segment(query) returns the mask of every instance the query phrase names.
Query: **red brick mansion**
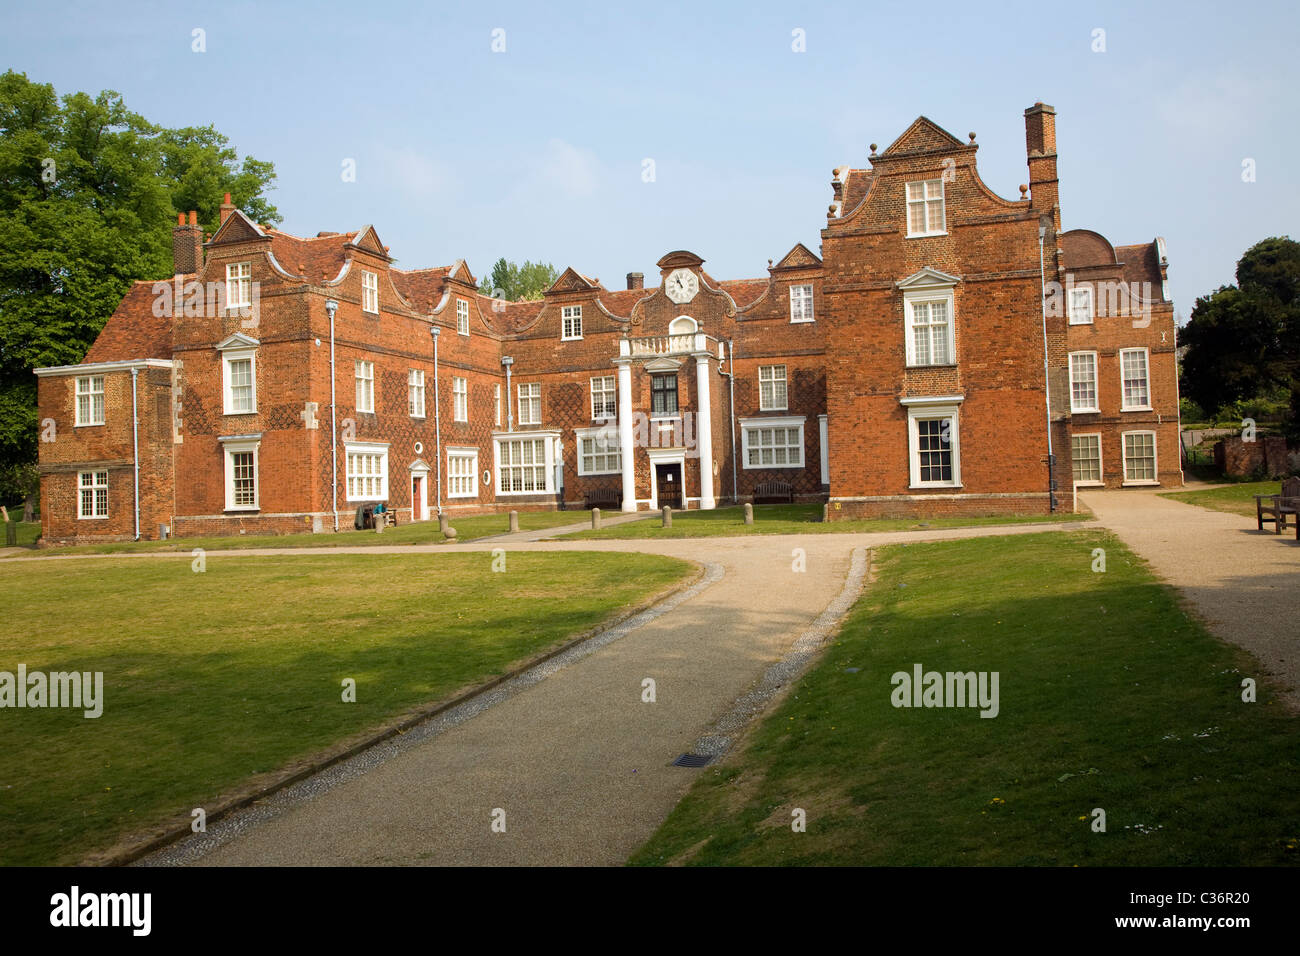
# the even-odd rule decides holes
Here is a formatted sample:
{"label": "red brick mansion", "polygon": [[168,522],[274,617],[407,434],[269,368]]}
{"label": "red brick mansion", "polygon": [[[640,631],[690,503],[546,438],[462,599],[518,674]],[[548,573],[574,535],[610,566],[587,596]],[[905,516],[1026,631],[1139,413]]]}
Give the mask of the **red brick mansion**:
{"label": "red brick mansion", "polygon": [[1041,513],[1071,509],[1073,487],[1181,485],[1174,327],[1163,240],[1118,247],[1088,230],[1060,231],[1054,109],[1038,103],[1025,112],[1029,177],[1018,198],[1005,199],[983,183],[976,168],[977,147],[920,118],[863,169],[837,168],[818,253],[798,243],[760,279],[719,280],[692,251],[664,254],[652,288],[636,272],[616,291],[569,267],[538,302],[503,302],[481,294],[468,266],[399,270],[373,227],[301,238],[256,224],[227,202],[217,232],[206,239],[192,214],[174,229],[175,277],[133,285],[80,365],[39,369],[43,533],[46,542],[143,537],[318,531],[351,528],[357,507],[384,501],[404,522],[449,513],[582,507],[593,500],[613,509],[701,508],[768,497],[827,503],[826,516]]}

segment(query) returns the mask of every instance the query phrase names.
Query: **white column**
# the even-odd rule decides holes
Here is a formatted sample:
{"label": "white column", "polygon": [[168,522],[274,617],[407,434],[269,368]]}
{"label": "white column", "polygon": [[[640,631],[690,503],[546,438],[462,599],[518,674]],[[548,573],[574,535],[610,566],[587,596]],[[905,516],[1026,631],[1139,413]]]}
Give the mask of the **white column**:
{"label": "white column", "polygon": [[706,352],[695,354],[697,365],[697,393],[698,397],[697,420],[697,439],[700,462],[701,488],[701,509],[710,510],[715,508],[713,464],[711,434],[710,355]]}
{"label": "white column", "polygon": [[631,359],[616,359],[618,384],[618,422],[621,459],[622,495],[622,512],[633,512],[637,510],[635,483],[633,436],[633,420],[631,374]]}
{"label": "white column", "polygon": [[828,437],[828,414],[819,414],[820,475],[820,484],[829,485],[829,460]]}

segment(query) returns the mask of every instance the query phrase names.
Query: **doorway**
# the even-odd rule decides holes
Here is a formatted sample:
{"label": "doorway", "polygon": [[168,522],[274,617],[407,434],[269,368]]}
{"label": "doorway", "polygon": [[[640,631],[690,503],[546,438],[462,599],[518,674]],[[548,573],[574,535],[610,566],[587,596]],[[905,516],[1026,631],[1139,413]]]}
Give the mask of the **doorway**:
{"label": "doorway", "polygon": [[657,501],[658,507],[670,506],[675,510],[682,510],[682,474],[683,468],[680,463],[655,464],[655,473],[657,489]]}
{"label": "doorway", "polygon": [[427,521],[427,509],[424,478],[423,474],[412,474],[412,521]]}

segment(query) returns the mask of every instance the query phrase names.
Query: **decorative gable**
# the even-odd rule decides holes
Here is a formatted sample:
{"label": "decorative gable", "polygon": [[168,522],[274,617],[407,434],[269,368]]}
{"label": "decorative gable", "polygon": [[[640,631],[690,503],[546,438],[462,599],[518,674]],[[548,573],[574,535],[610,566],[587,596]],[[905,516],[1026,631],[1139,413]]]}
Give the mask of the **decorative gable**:
{"label": "decorative gable", "polygon": [[256,348],[260,345],[259,341],[241,333],[236,332],[224,339],[216,345],[216,349],[222,351],[240,349]]}
{"label": "decorative gable", "polygon": [[389,258],[387,252],[379,239],[373,225],[366,225],[356,235],[349,245],[386,259]]}
{"label": "decorative gable", "polygon": [[927,267],[896,283],[899,289],[934,287],[953,287],[961,281],[960,277],[949,275],[938,270]]}
{"label": "decorative gable", "polygon": [[596,284],[569,266],[564,271],[550,288],[546,290],[546,294],[575,291],[580,291],[597,288]]}
{"label": "decorative gable", "polygon": [[919,116],[882,154],[889,157],[907,154],[930,152],[946,151],[967,146],[925,116]]}
{"label": "decorative gable", "polygon": [[235,208],[206,245],[210,246],[218,244],[240,242],[255,239],[266,239],[270,238],[260,227],[239,210]]}
{"label": "decorative gable", "polygon": [[801,243],[797,243],[773,269],[786,269],[810,267],[820,267],[822,264],[821,260]]}

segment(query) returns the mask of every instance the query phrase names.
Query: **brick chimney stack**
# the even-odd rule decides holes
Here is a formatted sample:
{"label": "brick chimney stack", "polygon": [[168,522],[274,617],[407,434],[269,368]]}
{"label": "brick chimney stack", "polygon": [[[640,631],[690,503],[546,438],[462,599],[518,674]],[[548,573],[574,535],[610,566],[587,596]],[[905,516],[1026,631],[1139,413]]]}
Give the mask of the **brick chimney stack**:
{"label": "brick chimney stack", "polygon": [[637,272],[629,272],[626,278],[628,290],[639,290],[644,288],[644,277],[643,273]]}
{"label": "brick chimney stack", "polygon": [[1041,213],[1051,215],[1056,232],[1060,232],[1059,187],[1058,182],[1055,119],[1056,113],[1053,107],[1039,102],[1025,110],[1026,137],[1031,207]]}
{"label": "brick chimney stack", "polygon": [[199,272],[203,263],[203,233],[197,222],[197,212],[189,211],[187,223],[185,213],[178,214],[178,223],[173,229],[173,250],[174,270],[176,274],[190,274]]}
{"label": "brick chimney stack", "polygon": [[231,201],[231,193],[225,193],[223,202],[220,208],[220,223],[224,223],[236,207]]}

